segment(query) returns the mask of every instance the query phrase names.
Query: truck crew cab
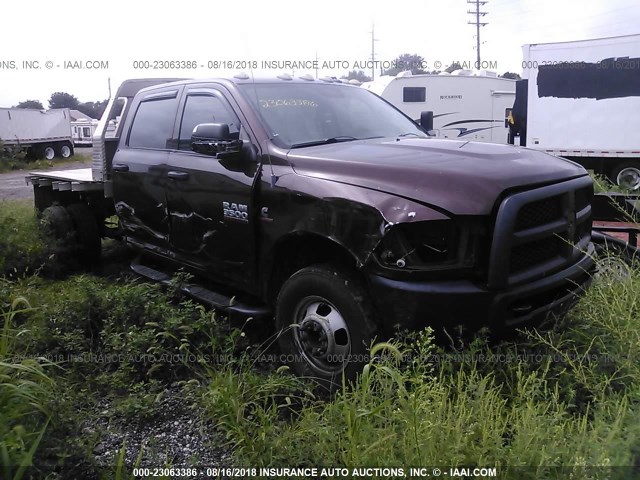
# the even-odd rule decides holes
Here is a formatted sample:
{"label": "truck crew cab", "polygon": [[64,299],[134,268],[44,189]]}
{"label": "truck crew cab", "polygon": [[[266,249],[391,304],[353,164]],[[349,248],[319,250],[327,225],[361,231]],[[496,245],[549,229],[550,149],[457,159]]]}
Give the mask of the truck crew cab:
{"label": "truck crew cab", "polygon": [[[281,348],[297,373],[339,383],[343,373],[353,378],[375,337],[391,334],[395,329],[464,323],[500,328],[521,325],[564,310],[588,286],[594,266],[591,233],[592,182],[586,171],[575,163],[526,148],[430,138],[425,130],[391,105],[366,89],[310,77],[257,80],[242,74],[228,80],[132,80],[124,82],[96,128],[92,169],[30,174],[37,207],[59,232],[72,231],[81,256],[90,262],[100,256],[100,236],[116,237],[141,254],[133,270],[156,280],[168,281],[168,269],[182,267],[208,283],[185,286],[191,294],[229,312],[275,320]],[[118,103],[125,103],[114,138],[105,138],[105,128]],[[117,214],[119,228],[106,228],[105,219]]]}

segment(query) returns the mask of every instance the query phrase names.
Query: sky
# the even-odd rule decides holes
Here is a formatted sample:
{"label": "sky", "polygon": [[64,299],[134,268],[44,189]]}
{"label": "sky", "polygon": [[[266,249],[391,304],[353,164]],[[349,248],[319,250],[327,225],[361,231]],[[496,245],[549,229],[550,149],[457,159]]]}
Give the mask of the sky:
{"label": "sky", "polygon": [[[428,70],[443,70],[453,61],[470,64],[476,60],[476,27],[467,23],[476,19],[467,13],[477,7],[466,0],[352,0],[327,0],[312,2],[282,0],[221,2],[197,0],[163,2],[111,0],[103,3],[35,0],[6,0],[3,6],[3,24],[0,30],[0,107],[10,107],[26,99],[40,100],[46,108],[52,92],[62,91],[74,95],[82,102],[103,100],[109,96],[109,82],[114,93],[120,81],[129,78],[160,77],[201,78],[227,76],[242,71],[258,76],[274,76],[283,72],[281,65],[268,62],[298,61],[310,69],[286,69],[287,73],[316,75],[313,63],[317,58],[319,75],[340,76],[372,59],[372,25],[375,33],[375,61],[388,63],[404,52],[424,57]],[[578,40],[640,33],[640,0],[491,0],[481,7],[487,25],[481,28],[481,59],[491,71],[522,73],[522,44]]]}

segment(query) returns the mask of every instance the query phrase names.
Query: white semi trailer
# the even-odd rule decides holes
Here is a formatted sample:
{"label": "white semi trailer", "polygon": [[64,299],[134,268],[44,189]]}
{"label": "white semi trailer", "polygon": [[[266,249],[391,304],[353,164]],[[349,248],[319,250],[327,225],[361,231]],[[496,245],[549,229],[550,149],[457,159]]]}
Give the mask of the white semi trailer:
{"label": "white semi trailer", "polygon": [[523,80],[518,83],[513,115],[511,142],[568,158],[609,177],[613,182],[636,191],[640,189],[640,34],[625,36],[558,43],[523,45]]}
{"label": "white semi trailer", "polygon": [[6,108],[0,108],[0,140],[6,148],[20,148],[28,151],[31,156],[45,158],[49,160],[56,156],[67,158],[73,155],[73,145],[69,109],[55,109],[46,111],[34,109]]}

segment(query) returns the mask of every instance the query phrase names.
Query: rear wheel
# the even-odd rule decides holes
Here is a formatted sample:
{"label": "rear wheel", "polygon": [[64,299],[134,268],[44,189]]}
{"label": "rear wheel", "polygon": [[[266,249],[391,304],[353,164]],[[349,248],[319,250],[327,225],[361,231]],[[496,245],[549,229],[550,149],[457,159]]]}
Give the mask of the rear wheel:
{"label": "rear wheel", "polygon": [[74,226],[78,257],[84,266],[90,266],[95,264],[99,261],[101,254],[101,238],[99,226],[93,213],[85,204],[78,203],[72,204],[66,207]]}
{"label": "rear wheel", "polygon": [[64,143],[59,146],[58,145],[57,154],[58,156],[67,159],[65,158],[70,158],[73,154],[73,150],[72,145],[68,142],[64,142]]}
{"label": "rear wheel", "polygon": [[43,210],[41,218],[41,224],[45,234],[57,240],[66,240],[73,235],[74,229],[73,223],[69,214],[63,206],[55,205],[48,207]]}
{"label": "rear wheel", "polygon": [[284,284],[278,297],[276,312],[276,325],[279,332],[278,341],[285,360],[296,374],[317,379],[323,385],[333,389],[341,385],[343,374],[347,380],[353,380],[368,361],[368,353],[376,332],[372,309],[364,288],[351,272],[328,265],[319,265],[305,268],[292,275]]}

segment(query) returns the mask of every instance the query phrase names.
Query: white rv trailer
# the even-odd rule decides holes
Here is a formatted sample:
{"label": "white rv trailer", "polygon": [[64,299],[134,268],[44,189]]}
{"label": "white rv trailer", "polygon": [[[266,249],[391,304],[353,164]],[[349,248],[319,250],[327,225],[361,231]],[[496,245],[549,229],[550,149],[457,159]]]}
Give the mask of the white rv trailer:
{"label": "white rv trailer", "polygon": [[382,76],[371,82],[365,83],[361,86],[379,95],[418,122],[422,111],[433,111],[433,133],[440,138],[450,138],[507,144],[508,129],[507,118],[515,100],[515,80],[497,77],[496,73],[484,71],[457,70],[451,74],[433,74],[413,75],[409,72],[402,72],[396,76]]}
{"label": "white rv trailer", "polygon": [[99,120],[91,118],[91,117],[77,110],[71,109],[70,112],[72,133],[75,146],[91,146],[93,141],[93,136]]}

